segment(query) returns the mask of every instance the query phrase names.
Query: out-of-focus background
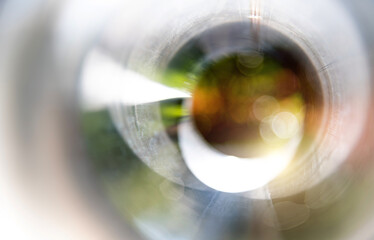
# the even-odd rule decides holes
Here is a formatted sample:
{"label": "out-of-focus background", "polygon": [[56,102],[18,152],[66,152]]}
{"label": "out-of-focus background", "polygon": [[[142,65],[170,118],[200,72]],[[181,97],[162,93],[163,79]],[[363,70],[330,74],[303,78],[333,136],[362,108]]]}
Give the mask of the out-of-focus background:
{"label": "out-of-focus background", "polygon": [[161,0],[0,0],[0,238],[5,239],[74,239],[246,240],[367,240],[374,239],[374,161],[373,102],[374,26],[372,1],[324,0],[307,1],[293,0]]}

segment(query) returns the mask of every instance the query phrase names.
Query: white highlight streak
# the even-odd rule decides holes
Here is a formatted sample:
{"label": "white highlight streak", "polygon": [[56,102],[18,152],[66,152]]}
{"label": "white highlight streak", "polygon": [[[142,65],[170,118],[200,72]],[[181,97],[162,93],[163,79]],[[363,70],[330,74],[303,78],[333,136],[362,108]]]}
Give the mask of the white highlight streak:
{"label": "white highlight streak", "polygon": [[156,102],[163,100],[177,98],[189,98],[190,94],[161,84],[151,80],[133,71],[124,69],[121,65],[98,51],[93,51],[87,59],[83,70],[81,88],[81,92],[83,108],[90,110],[95,110],[104,108],[109,104],[115,102],[127,105],[143,104],[147,103]]}

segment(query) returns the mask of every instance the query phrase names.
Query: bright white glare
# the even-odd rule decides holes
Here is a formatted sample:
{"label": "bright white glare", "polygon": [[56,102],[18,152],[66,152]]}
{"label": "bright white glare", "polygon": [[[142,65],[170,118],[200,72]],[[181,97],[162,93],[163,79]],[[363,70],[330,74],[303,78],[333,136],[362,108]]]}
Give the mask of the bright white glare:
{"label": "bright white glare", "polygon": [[153,102],[157,102],[163,100],[177,98],[189,98],[190,94],[161,84],[151,80],[133,71],[124,69],[120,64],[109,57],[97,51],[93,51],[87,58],[83,68],[81,87],[81,92],[83,108],[90,110],[96,110],[101,109],[114,102],[128,105],[143,104]]}
{"label": "bright white glare", "polygon": [[198,135],[191,122],[186,122],[180,125],[179,135],[181,151],[187,165],[193,174],[202,182],[213,189],[224,192],[236,193],[249,191],[264,186],[272,180],[284,170],[294,155],[301,139],[301,135],[293,139],[285,146],[280,149],[275,150],[262,158],[252,158],[248,159],[240,158],[223,154],[208,146],[206,142]]}
{"label": "bright white glare", "polygon": [[248,18],[251,19],[261,20],[263,18],[261,16],[251,15],[249,15]]}

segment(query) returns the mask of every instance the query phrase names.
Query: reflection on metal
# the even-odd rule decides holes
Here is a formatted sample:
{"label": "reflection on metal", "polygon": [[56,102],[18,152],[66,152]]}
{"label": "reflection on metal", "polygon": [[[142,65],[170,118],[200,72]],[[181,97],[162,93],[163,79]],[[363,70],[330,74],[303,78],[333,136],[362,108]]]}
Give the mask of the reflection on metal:
{"label": "reflection on metal", "polygon": [[263,218],[264,223],[278,230],[289,230],[301,225],[309,219],[310,215],[310,209],[304,204],[298,204],[293,202],[287,201],[275,203],[272,208],[269,208],[264,211]]}
{"label": "reflection on metal", "polygon": [[197,178],[205,184],[214,189],[225,192],[246,192],[264,186],[280,174],[285,168],[294,155],[301,140],[301,135],[291,141],[285,146],[280,149],[277,149],[260,158],[246,159],[225,155],[210,147],[206,143],[197,133],[191,123],[187,122],[180,125],[180,145],[182,153],[188,167]]}
{"label": "reflection on metal", "polygon": [[[365,124],[371,86],[368,73],[374,59],[365,59],[370,49],[365,47],[350,11],[373,1],[348,1],[354,8],[343,7],[342,1],[326,0],[304,1],[300,0],[224,1],[210,0],[142,1],[117,1],[127,5],[122,9],[113,5],[114,1],[92,0],[75,1],[13,0],[4,2],[1,10],[0,76],[5,108],[1,115],[7,125],[1,127],[1,152],[9,146],[19,157],[3,158],[0,188],[2,199],[0,207],[1,239],[107,239],[218,240],[227,239],[286,240],[303,239],[340,240],[372,239],[373,234],[373,172],[372,157],[373,133]],[[218,151],[202,140],[190,119],[190,108],[177,107],[186,99],[192,99],[188,91],[195,88],[193,76],[168,71],[166,83],[159,79],[174,55],[186,41],[203,31],[217,26],[239,22],[247,26],[259,22],[258,39],[260,43],[266,28],[275,29],[291,40],[311,58],[310,64],[320,71],[314,72],[321,81],[316,88],[321,102],[321,108],[311,109],[319,114],[304,116],[307,122],[318,118],[323,124],[306,129],[300,144],[270,151],[278,157],[241,158]],[[245,123],[247,114],[257,114],[252,119],[259,122],[260,140],[263,144],[276,145],[279,140],[298,139],[305,124],[301,116],[312,108],[286,107],[288,103],[276,98],[277,103],[271,100],[242,111],[234,107],[228,109],[234,122]],[[235,35],[224,31],[216,38],[205,39],[203,51],[210,60],[227,51],[217,48],[225,43],[233,47]],[[258,67],[264,58],[240,58],[236,64],[242,74],[249,76],[251,68]],[[356,14],[357,19],[372,19],[373,4]],[[368,34],[367,43],[371,43],[373,27],[360,27],[362,34]],[[74,94],[82,94],[82,109],[75,100]],[[292,162],[287,160],[288,153],[296,153]],[[240,44],[247,43],[248,38],[238,37]],[[83,77],[78,93],[76,79]],[[165,123],[164,115],[175,120]],[[302,155],[296,145],[306,148]],[[271,37],[272,42],[279,42],[280,38]],[[259,99],[266,94],[260,94],[252,99]],[[142,235],[135,234],[129,229],[134,229]],[[363,134],[368,138],[358,141]],[[208,110],[217,111],[217,105]],[[231,194],[238,191],[248,192]]]}

